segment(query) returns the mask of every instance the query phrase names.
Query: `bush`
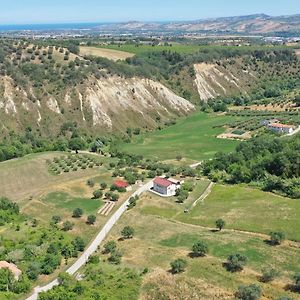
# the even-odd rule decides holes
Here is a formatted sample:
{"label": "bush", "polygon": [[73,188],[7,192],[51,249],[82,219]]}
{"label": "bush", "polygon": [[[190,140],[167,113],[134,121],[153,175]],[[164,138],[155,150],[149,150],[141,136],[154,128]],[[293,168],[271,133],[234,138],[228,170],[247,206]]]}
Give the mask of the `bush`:
{"label": "bush", "polygon": [[89,179],[88,181],[87,179],[87,185],[90,187],[94,187],[95,183],[93,179]]}
{"label": "bush", "polygon": [[271,232],[270,235],[270,244],[274,246],[276,245],[280,245],[284,240],[285,238],[285,234],[282,232]]}
{"label": "bush", "polygon": [[74,224],[69,221],[65,221],[63,224],[62,230],[65,231],[69,231],[73,229],[74,225]]}
{"label": "bush", "polygon": [[117,202],[120,196],[118,194],[112,193],[111,196],[111,201]]}
{"label": "bush", "polygon": [[103,182],[101,182],[100,185],[101,190],[105,190],[107,187],[107,183]]}
{"label": "bush", "polygon": [[116,250],[112,252],[110,258],[109,256],[108,261],[112,264],[113,264],[117,265],[121,263],[122,253],[118,250]]}
{"label": "bush", "polygon": [[296,273],[298,274],[295,274],[293,278],[294,280],[294,287],[297,292],[300,292],[300,273]]}
{"label": "bush", "polygon": [[82,252],[83,252],[85,247],[85,243],[83,239],[80,237],[76,237],[72,242],[73,245],[75,250]]}
{"label": "bush", "polygon": [[199,241],[195,243],[192,247],[192,252],[193,256],[200,257],[201,257],[205,256],[208,252],[208,246],[203,241]]}
{"label": "bush", "polygon": [[104,248],[103,253],[106,254],[111,253],[115,251],[117,247],[117,245],[115,241],[108,241],[104,246]]}
{"label": "bush", "polygon": [[225,265],[227,270],[231,272],[237,272],[242,271],[247,262],[247,257],[244,256],[240,254],[232,254],[234,255],[230,255],[227,259],[227,261]]}
{"label": "bush", "polygon": [[78,208],[74,209],[72,216],[74,218],[80,218],[83,214],[83,210],[81,208]]}
{"label": "bush", "polygon": [[237,292],[236,293],[236,297],[237,299],[246,300],[257,300],[261,298],[261,296],[262,292],[260,287],[254,284],[247,286],[240,286]]}
{"label": "bush", "polygon": [[93,225],[96,221],[96,216],[94,215],[89,215],[87,218],[87,222],[89,225]]}
{"label": "bush", "polygon": [[91,256],[90,256],[88,260],[88,263],[91,264],[98,264],[100,261],[99,257],[95,255]]}
{"label": "bush", "polygon": [[94,199],[98,199],[102,198],[103,194],[101,190],[97,190],[93,192],[93,195]]}
{"label": "bush", "polygon": [[136,195],[135,197],[131,197],[129,200],[128,210],[129,209],[131,209],[136,206],[136,203],[139,198],[140,197]]}
{"label": "bush", "polygon": [[220,231],[225,227],[226,223],[223,219],[220,219],[216,220],[216,226],[219,230]]}
{"label": "bush", "polygon": [[268,269],[266,269],[262,270],[262,272],[261,281],[267,283],[272,281],[279,275],[278,271],[272,268]]}
{"label": "bush", "polygon": [[61,222],[61,217],[57,215],[53,215],[55,216],[52,216],[52,221],[54,224],[58,224],[57,223]]}
{"label": "bush", "polygon": [[187,261],[183,259],[178,259],[174,260],[174,261],[170,263],[171,268],[171,272],[174,274],[177,274],[185,271],[185,269],[187,266]]}
{"label": "bush", "polygon": [[121,234],[124,239],[128,239],[133,238],[134,234],[134,230],[133,227],[129,226],[125,226],[121,232]]}

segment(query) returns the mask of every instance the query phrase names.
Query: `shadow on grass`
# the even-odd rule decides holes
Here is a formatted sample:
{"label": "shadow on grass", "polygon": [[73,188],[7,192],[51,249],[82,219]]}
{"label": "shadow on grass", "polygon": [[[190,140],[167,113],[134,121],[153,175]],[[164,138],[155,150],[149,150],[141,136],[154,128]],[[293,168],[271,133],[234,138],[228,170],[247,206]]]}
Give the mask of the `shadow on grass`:
{"label": "shadow on grass", "polygon": [[222,263],[223,268],[227,269],[225,270],[231,273],[238,273],[242,271],[243,271],[243,267],[238,267],[234,268],[229,264],[231,263],[225,262]]}
{"label": "shadow on grass", "polygon": [[299,294],[300,292],[300,288],[295,285],[291,284],[287,284],[284,288],[285,291],[288,291]]}
{"label": "shadow on grass", "polygon": [[193,259],[198,258],[203,258],[207,255],[203,254],[205,255],[200,255],[193,252],[190,252],[188,255],[188,257]]}
{"label": "shadow on grass", "polygon": [[131,240],[134,238],[132,237],[127,237],[129,238],[123,237],[121,237],[117,239],[119,240],[117,241],[122,242],[127,240]]}
{"label": "shadow on grass", "polygon": [[275,242],[268,239],[265,239],[263,242],[268,245],[273,247],[280,246],[280,243],[273,243]]}

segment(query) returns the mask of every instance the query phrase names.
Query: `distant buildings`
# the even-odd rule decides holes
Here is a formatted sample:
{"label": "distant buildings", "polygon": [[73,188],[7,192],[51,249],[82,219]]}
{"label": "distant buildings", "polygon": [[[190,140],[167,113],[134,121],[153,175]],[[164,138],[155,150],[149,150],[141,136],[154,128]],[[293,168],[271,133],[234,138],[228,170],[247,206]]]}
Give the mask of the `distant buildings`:
{"label": "distant buildings", "polygon": [[167,196],[165,197],[173,196],[176,194],[176,190],[180,188],[181,186],[181,182],[175,179],[170,178],[156,177],[153,182],[153,186],[151,190],[156,193],[162,196]]}
{"label": "distant buildings", "polygon": [[277,119],[274,119],[270,120],[264,120],[260,123],[265,126],[269,129],[275,132],[280,133],[289,134],[293,133],[296,128],[295,126],[291,125],[281,124]]}
{"label": "distant buildings", "polygon": [[288,134],[293,133],[294,129],[295,131],[295,126],[282,124],[278,123],[271,123],[266,126],[271,130],[279,133],[283,133]]}

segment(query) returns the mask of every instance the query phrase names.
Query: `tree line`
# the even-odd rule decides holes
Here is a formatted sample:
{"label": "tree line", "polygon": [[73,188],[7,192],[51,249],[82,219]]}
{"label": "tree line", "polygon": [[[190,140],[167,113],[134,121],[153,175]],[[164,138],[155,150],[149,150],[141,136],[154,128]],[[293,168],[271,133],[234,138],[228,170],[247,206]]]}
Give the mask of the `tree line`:
{"label": "tree line", "polygon": [[277,192],[295,198],[300,198],[300,136],[298,135],[292,138],[285,138],[275,137],[271,135],[263,135],[252,139],[237,146],[236,150],[232,153],[228,154],[221,153],[217,153],[212,161],[204,162],[203,169],[203,173],[214,181],[222,181],[234,184],[241,183],[253,183],[266,191]]}

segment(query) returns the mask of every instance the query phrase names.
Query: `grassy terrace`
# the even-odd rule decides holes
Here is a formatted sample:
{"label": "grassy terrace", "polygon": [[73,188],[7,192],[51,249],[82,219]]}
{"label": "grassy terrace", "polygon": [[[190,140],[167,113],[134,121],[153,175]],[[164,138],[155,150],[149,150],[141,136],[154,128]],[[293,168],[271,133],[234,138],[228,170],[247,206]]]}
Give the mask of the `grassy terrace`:
{"label": "grassy terrace", "polygon": [[183,207],[175,203],[175,199],[164,200],[151,194],[143,196],[148,199],[141,208],[142,213],[148,215],[154,215],[163,217],[189,224],[198,225],[208,227],[214,227],[216,219],[223,218],[226,222],[226,228],[268,234],[272,231],[283,231],[288,239],[300,241],[300,234],[298,230],[300,223],[298,216],[300,212],[300,202],[294,199],[290,199],[263,192],[259,190],[249,188],[242,186],[231,186],[215,185],[210,195],[204,201],[200,203],[187,214],[184,214]]}
{"label": "grassy terrace", "polygon": [[[206,199],[204,204],[200,204],[189,214],[183,215],[183,206],[177,204],[173,198],[167,199],[158,197],[152,194],[145,194],[138,202],[137,207],[127,213],[113,229],[108,240],[118,240],[122,228],[127,225],[133,226],[136,232],[135,237],[128,241],[118,242],[118,246],[124,253],[124,264],[140,270],[147,266],[151,271],[144,279],[142,286],[142,298],[149,299],[156,299],[165,295],[171,298],[178,299],[193,298],[193,295],[199,295],[206,299],[232,299],[239,285],[255,283],[262,287],[265,299],[276,299],[280,296],[290,296],[293,300],[296,295],[284,289],[291,281],[291,276],[298,271],[300,250],[286,244],[276,247],[272,247],[265,242],[263,237],[233,231],[213,232],[209,229],[196,225],[207,225],[214,226],[215,217],[224,217],[228,223],[228,227],[236,228],[244,224],[245,228],[256,230],[261,233],[267,225],[273,230],[280,229],[284,220],[289,224],[284,227],[290,237],[297,237],[298,220],[293,217],[292,208],[296,207],[298,212],[300,203],[292,202],[289,207],[290,200],[278,197],[255,190],[239,187],[237,193],[230,187],[217,186],[210,197]],[[234,274],[226,271],[222,264],[231,253],[240,253],[248,257],[247,266],[243,272]],[[193,259],[189,257],[191,247],[199,239],[205,241],[209,248],[209,253],[206,257]],[[188,261],[187,271],[182,274],[174,276],[168,273],[170,261],[180,257]],[[262,268],[274,267],[280,272],[280,276],[272,283],[266,284],[259,281]],[[279,218],[275,211],[282,207],[284,218]],[[259,207],[256,198],[260,201],[265,199]],[[266,215],[262,213],[268,203]],[[239,215],[240,223],[234,224]],[[252,227],[256,221],[256,227]]]}
{"label": "grassy terrace", "polygon": [[224,128],[215,126],[221,126],[236,118],[223,115],[218,115],[201,113],[197,113],[194,115],[180,120],[174,125],[160,131],[150,132],[134,138],[131,144],[120,144],[120,148],[128,153],[141,154],[147,157],[156,158],[161,160],[174,159],[177,155],[181,155],[186,158],[198,161],[212,158],[217,151],[231,152],[239,142],[235,141],[215,138],[221,133],[224,132]]}

